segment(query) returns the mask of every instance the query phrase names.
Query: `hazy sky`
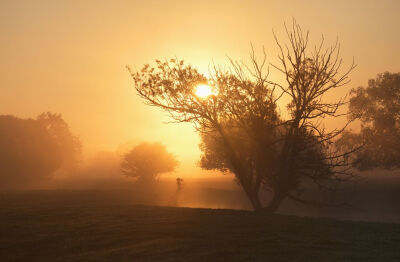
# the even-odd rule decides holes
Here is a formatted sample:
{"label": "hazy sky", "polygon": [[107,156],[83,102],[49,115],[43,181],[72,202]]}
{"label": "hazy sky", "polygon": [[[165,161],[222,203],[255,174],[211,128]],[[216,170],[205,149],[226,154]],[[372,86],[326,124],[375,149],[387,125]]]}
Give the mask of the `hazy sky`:
{"label": "hazy sky", "polygon": [[199,152],[198,147],[199,140],[189,125],[163,124],[168,118],[159,110],[144,105],[135,94],[131,79],[124,65],[141,67],[157,58],[166,58],[174,56],[185,59],[205,72],[212,59],[217,64],[226,64],[226,55],[239,59],[247,59],[251,41],[256,49],[264,45],[271,60],[275,60],[276,52],[271,32],[273,28],[280,36],[285,21],[290,22],[293,16],[306,29],[310,30],[313,39],[319,39],[322,33],[329,43],[339,37],[346,66],[354,57],[358,66],[351,76],[352,82],[348,87],[364,86],[368,79],[383,71],[400,72],[400,1],[395,0],[377,1],[312,1],[308,0],[288,1],[157,1],[153,0],[139,1],[82,1],[0,0],[0,114],[11,114],[21,117],[34,117],[44,111],[61,112],[74,132],[80,136],[87,154],[102,150],[114,150],[120,145],[128,142],[135,143],[142,140],[163,142],[183,163],[181,171],[186,170],[197,161]]}

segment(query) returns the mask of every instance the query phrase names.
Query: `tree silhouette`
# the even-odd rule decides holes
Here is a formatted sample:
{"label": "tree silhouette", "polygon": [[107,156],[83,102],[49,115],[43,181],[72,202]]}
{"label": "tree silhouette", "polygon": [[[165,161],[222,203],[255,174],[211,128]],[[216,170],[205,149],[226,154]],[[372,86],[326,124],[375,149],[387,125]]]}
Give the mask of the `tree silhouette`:
{"label": "tree silhouette", "polygon": [[0,179],[2,188],[12,188],[19,187],[48,178],[53,172],[59,168],[62,160],[60,150],[55,141],[40,123],[31,119],[24,120],[11,116],[0,116]]}
{"label": "tree silhouette", "polygon": [[67,132],[71,139],[77,139],[69,133],[68,125],[62,120],[61,116],[47,113],[46,116],[57,116],[55,123],[62,123],[59,129],[55,129],[54,125],[50,126],[46,124],[48,119],[45,115],[40,115],[37,120],[31,119],[22,119],[12,116],[0,116],[0,188],[17,188],[44,181],[49,178],[57,170],[63,167],[63,164],[66,157],[74,157],[79,152],[80,148],[77,143],[72,151],[71,146],[66,144],[63,138],[60,134]]}
{"label": "tree silhouette", "polygon": [[166,150],[165,146],[159,143],[148,143],[144,142],[132,148],[129,152],[124,155],[123,160],[121,167],[124,174],[131,177],[137,178],[140,183],[148,185],[154,184],[154,183],[160,174],[165,173],[172,172],[177,167],[178,163],[174,156]]}
{"label": "tree silhouette", "polygon": [[[352,176],[348,169],[348,155],[353,149],[348,152],[340,152],[332,142],[344,132],[346,126],[330,131],[326,130],[322,124],[324,118],[341,116],[337,111],[347,101],[328,102],[323,98],[327,93],[348,83],[348,76],[354,65],[353,63],[346,72],[340,73],[342,61],[339,55],[339,44],[324,48],[324,41],[310,51],[308,47],[308,32],[303,32],[298,24],[294,21],[290,30],[285,26],[289,44],[282,45],[274,34],[280,52],[278,56],[280,65],[270,64],[277,72],[283,74],[285,81],[280,83],[269,80],[269,69],[267,65],[265,52],[262,60],[258,61],[253,50],[251,54],[251,62],[250,66],[230,59],[230,70],[224,70],[216,66],[212,67],[212,76],[207,78],[190,65],[185,65],[183,61],[172,59],[164,62],[156,60],[157,67],[144,66],[138,73],[130,71],[138,94],[150,105],[158,107],[165,111],[177,122],[191,122],[202,135],[203,141],[201,148],[204,154],[200,164],[204,167],[232,171],[256,211],[275,212],[285,198],[289,198],[305,203],[318,205],[326,203],[304,199],[299,195],[301,185],[306,181],[315,183],[321,190],[331,190],[334,182],[346,180]],[[209,85],[213,91],[206,97],[197,96],[195,90],[198,85]],[[265,206],[259,195],[262,190],[272,192],[272,197]],[[287,116],[281,116],[276,105],[289,101],[286,106]]]}
{"label": "tree silhouette", "polygon": [[361,127],[359,133],[346,133],[343,143],[346,145],[353,144],[360,144],[364,146],[353,156],[355,157],[354,166],[360,170],[366,170],[379,167],[387,169],[396,168],[400,168],[400,73],[392,73],[387,72],[377,75],[376,79],[369,79],[367,87],[359,87],[351,91],[350,105],[349,107],[353,117],[359,118],[361,122]]}
{"label": "tree silhouette", "polygon": [[50,135],[54,138],[61,150],[62,159],[61,168],[68,171],[74,171],[76,170],[81,159],[81,154],[82,146],[80,141],[78,137],[73,135],[70,130],[69,126],[62,117],[61,114],[57,114],[49,112],[46,112],[41,114],[37,117],[37,121],[44,126]]}

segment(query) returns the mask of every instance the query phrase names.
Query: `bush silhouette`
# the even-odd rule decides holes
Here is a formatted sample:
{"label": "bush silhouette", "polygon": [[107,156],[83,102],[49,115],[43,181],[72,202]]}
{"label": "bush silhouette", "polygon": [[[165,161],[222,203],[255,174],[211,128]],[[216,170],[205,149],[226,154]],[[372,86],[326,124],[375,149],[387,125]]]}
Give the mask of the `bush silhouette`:
{"label": "bush silhouette", "polygon": [[121,165],[122,171],[124,174],[130,177],[136,178],[138,182],[143,184],[150,185],[155,183],[160,174],[166,173],[174,171],[178,164],[178,163],[174,156],[166,150],[165,146],[160,143],[151,143],[143,142],[133,148],[123,156],[123,160]]}

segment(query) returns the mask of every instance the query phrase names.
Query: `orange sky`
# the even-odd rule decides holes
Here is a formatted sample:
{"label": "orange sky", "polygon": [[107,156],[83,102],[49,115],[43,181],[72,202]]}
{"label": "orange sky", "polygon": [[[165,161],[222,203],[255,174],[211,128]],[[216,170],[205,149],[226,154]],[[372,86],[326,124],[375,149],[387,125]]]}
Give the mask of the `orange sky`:
{"label": "orange sky", "polygon": [[61,112],[74,132],[80,135],[86,154],[91,154],[100,150],[114,150],[122,144],[143,141],[162,141],[182,162],[181,172],[199,172],[192,167],[198,158],[198,138],[189,125],[163,124],[168,118],[159,110],[143,105],[134,92],[131,79],[124,65],[139,66],[155,59],[176,56],[186,60],[205,72],[212,59],[217,64],[226,64],[226,55],[240,59],[247,59],[251,41],[256,48],[264,45],[271,60],[275,60],[276,48],[273,44],[272,28],[279,34],[285,21],[290,22],[293,16],[305,28],[309,28],[313,39],[319,39],[322,32],[330,43],[338,36],[342,46],[342,55],[348,65],[354,57],[358,66],[352,75],[352,82],[348,87],[365,85],[368,79],[383,71],[400,72],[400,15],[400,1],[311,1],[307,0],[289,1],[138,1],[62,1],[44,0],[29,1],[1,0],[0,5],[0,114],[12,114],[22,117],[34,117],[44,111]]}

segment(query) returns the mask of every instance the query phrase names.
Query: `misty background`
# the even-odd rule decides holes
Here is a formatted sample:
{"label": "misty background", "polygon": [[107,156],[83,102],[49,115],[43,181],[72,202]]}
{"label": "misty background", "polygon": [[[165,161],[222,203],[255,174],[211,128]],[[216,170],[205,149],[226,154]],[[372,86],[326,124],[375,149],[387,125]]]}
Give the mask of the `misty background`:
{"label": "misty background", "polygon": [[[140,184],[137,180],[124,174],[121,165],[124,156],[134,145],[127,143],[120,146],[115,151],[105,151],[99,152],[92,157],[80,158],[80,152],[71,150],[71,141],[67,137],[76,137],[71,133],[61,132],[57,139],[61,137],[62,157],[55,165],[51,171],[39,167],[38,162],[47,167],[56,157],[50,158],[47,153],[57,154],[42,142],[38,148],[24,142],[20,144],[19,152],[26,152],[26,156],[36,155],[40,157],[46,157],[42,162],[36,159],[33,167],[27,162],[22,161],[16,164],[22,166],[21,177],[14,171],[7,174],[4,164],[4,157],[10,155],[15,146],[7,146],[3,143],[16,138],[20,139],[22,130],[27,134],[30,141],[35,134],[36,129],[28,129],[33,123],[55,118],[57,123],[67,124],[62,121],[61,115],[46,113],[34,119],[21,119],[10,116],[0,116],[0,124],[2,165],[0,195],[4,193],[13,194],[17,197],[32,194],[42,194],[43,190],[58,190],[77,194],[77,201],[89,201],[94,199],[108,203],[122,203],[211,208],[243,209],[251,211],[252,208],[244,192],[234,179],[233,175],[209,171],[207,176],[184,176],[182,187],[178,189],[176,179],[180,174],[174,171],[158,176],[156,184]],[[376,169],[368,172],[358,172],[360,179],[354,183],[349,183],[338,192],[342,198],[352,204],[353,208],[334,208],[326,207],[318,208],[294,202],[286,199],[278,212],[284,214],[294,214],[303,216],[318,216],[362,220],[398,222],[400,218],[400,208],[398,204],[400,199],[400,177],[397,170],[389,171]],[[24,123],[23,130],[10,124],[11,119],[19,124]],[[16,165],[10,162],[10,167],[15,169]],[[14,180],[6,180],[14,174]],[[62,130],[68,130],[67,126],[62,126]],[[319,193],[311,190],[311,195]],[[81,149],[79,144],[76,149]]]}

